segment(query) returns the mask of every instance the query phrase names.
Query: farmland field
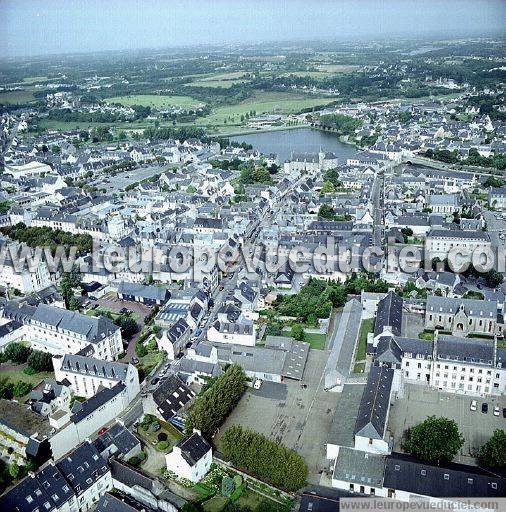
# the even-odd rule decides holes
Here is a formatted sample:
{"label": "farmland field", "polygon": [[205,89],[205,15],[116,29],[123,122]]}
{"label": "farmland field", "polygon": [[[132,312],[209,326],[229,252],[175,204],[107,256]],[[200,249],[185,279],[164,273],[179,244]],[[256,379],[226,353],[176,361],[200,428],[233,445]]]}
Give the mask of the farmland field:
{"label": "farmland field", "polygon": [[32,92],[25,90],[16,90],[14,91],[0,92],[0,104],[22,104],[34,101],[34,97]]}
{"label": "farmland field", "polygon": [[193,108],[203,104],[190,96],[167,96],[146,94],[148,95],[142,95],[120,96],[108,98],[105,100],[109,103],[118,103],[127,106],[137,105],[161,108],[176,106],[187,108]]}
{"label": "farmland field", "polygon": [[212,114],[203,118],[198,120],[198,124],[219,126],[226,125],[240,125],[241,121],[240,116],[252,111],[258,116],[259,115],[270,113],[294,113],[302,109],[330,103],[336,100],[335,98],[323,97],[316,97],[300,94],[276,92],[257,92],[253,96],[238,104],[220,107],[214,110]]}

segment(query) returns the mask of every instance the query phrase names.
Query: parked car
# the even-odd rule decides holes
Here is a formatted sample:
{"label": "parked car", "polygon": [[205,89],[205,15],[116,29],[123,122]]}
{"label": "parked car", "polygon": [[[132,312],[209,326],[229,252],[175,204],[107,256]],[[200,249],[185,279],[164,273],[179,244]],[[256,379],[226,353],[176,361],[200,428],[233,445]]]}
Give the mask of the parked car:
{"label": "parked car", "polygon": [[499,416],[500,414],[500,410],[499,406],[495,406],[493,412],[494,416]]}
{"label": "parked car", "polygon": [[506,407],[504,407],[502,413],[503,411],[503,418],[506,418]]}
{"label": "parked car", "polygon": [[481,409],[482,413],[488,413],[488,403],[483,403]]}
{"label": "parked car", "polygon": [[132,357],[132,362],[133,364],[137,364],[139,363],[139,359],[136,357]]}
{"label": "parked car", "polygon": [[259,390],[262,384],[262,380],[260,379],[256,379],[253,386],[255,390],[256,389]]}
{"label": "parked car", "polygon": [[159,379],[155,377],[155,378],[152,379],[151,382],[152,385],[156,385],[158,383]]}
{"label": "parked car", "polygon": [[471,402],[470,409],[472,411],[476,411],[477,409],[477,402],[476,400],[472,400]]}

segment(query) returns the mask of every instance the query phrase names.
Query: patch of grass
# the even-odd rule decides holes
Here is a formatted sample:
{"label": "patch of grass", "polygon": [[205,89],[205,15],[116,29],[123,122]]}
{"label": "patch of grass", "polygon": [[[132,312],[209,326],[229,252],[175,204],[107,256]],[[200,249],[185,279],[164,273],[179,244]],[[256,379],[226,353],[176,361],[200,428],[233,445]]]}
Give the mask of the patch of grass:
{"label": "patch of grass", "polygon": [[3,364],[0,367],[0,375],[7,378],[14,383],[20,380],[24,381],[30,384],[34,387],[44,380],[50,378],[54,378],[54,374],[51,372],[45,372],[31,373],[29,370],[29,373],[25,373],[25,369],[27,368],[27,364],[17,365],[14,367],[6,369]]}
{"label": "patch of grass", "polygon": [[164,108],[173,106],[177,106],[185,108],[194,108],[203,104],[190,96],[173,96],[153,95],[147,94],[145,95],[117,96],[105,99],[109,103],[118,103],[127,106],[137,105],[154,107],[159,108]]}
{"label": "patch of grass", "polygon": [[355,363],[353,370],[353,373],[364,373],[365,369],[365,362],[358,362],[360,363]]}
{"label": "patch of grass", "polygon": [[305,342],[309,343],[312,349],[324,350],[326,345],[326,334],[322,333],[305,332],[304,339]]}
{"label": "patch of grass", "polygon": [[205,512],[221,512],[228,502],[228,498],[221,496],[215,496],[203,503],[202,507]]}
{"label": "patch of grass", "polygon": [[374,318],[369,319],[363,319],[360,330],[359,335],[358,345],[355,358],[356,361],[363,361],[366,357],[367,341],[368,333],[373,332],[374,326]]}
{"label": "patch of grass", "polygon": [[434,339],[434,332],[432,331],[423,331],[418,334],[418,338],[421,339],[429,341],[433,341]]}

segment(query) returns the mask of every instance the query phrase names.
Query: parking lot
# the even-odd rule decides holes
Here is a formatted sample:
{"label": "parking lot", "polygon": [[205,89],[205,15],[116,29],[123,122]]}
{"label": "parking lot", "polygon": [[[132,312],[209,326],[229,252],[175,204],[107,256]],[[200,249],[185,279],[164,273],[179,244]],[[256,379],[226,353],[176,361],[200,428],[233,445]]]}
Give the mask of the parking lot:
{"label": "parking lot", "polygon": [[238,424],[259,432],[297,451],[305,460],[309,468],[309,483],[318,483],[320,479],[319,473],[325,465],[325,445],[332,418],[339,399],[339,394],[324,391],[322,376],[328,352],[319,350],[310,350],[303,381],[308,387],[302,388],[300,382],[290,381],[280,384],[264,382],[259,390],[249,389],[236,408],[221,428],[217,438],[219,445],[219,437],[229,426]]}
{"label": "parking lot", "polygon": [[[431,415],[447,417],[456,421],[465,440],[457,461],[468,463],[474,463],[473,456],[477,454],[480,448],[492,435],[495,429],[504,428],[505,421],[502,415],[502,408],[506,406],[506,397],[480,398],[445,393],[423,386],[412,384],[406,384],[404,388],[404,397],[394,402],[390,410],[389,429],[394,438],[394,451],[400,451],[402,438],[405,430],[421,422]],[[474,398],[477,402],[477,411],[471,411],[469,405]],[[482,402],[488,402],[488,413],[481,413]],[[493,410],[495,406],[500,406],[500,416],[494,416]]]}

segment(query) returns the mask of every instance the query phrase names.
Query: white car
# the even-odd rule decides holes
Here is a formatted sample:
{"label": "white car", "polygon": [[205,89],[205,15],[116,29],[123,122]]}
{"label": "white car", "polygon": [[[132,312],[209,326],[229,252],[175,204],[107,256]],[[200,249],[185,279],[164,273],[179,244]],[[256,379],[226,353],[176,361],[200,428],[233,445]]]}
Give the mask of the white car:
{"label": "white car", "polygon": [[495,406],[493,412],[494,416],[499,416],[500,414],[500,410],[499,406]]}
{"label": "white car", "polygon": [[477,409],[477,402],[476,400],[472,400],[471,402],[470,409],[472,411],[476,411]]}
{"label": "white car", "polygon": [[259,390],[262,384],[262,380],[260,379],[256,379],[253,386],[255,390],[256,389]]}

